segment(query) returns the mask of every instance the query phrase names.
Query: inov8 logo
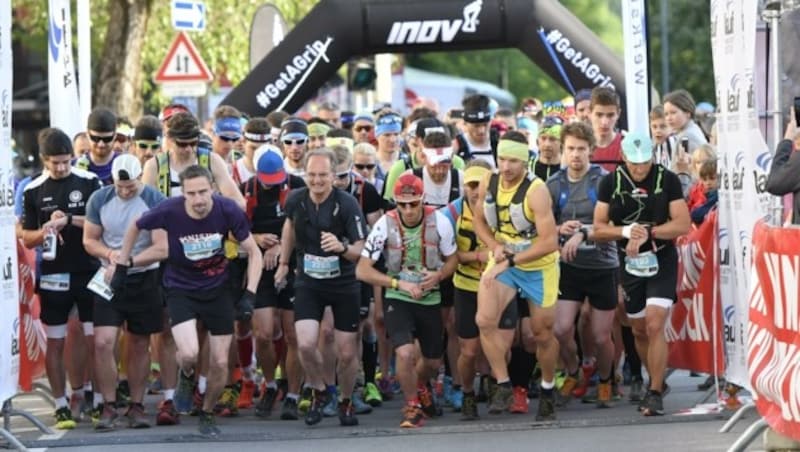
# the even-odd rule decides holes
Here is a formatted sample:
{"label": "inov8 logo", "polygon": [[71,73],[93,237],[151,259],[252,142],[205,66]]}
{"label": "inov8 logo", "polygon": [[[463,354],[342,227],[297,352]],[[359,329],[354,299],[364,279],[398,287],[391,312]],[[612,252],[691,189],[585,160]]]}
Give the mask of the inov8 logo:
{"label": "inov8 logo", "polygon": [[447,43],[452,42],[459,31],[466,33],[475,33],[479,24],[478,17],[482,8],[483,0],[474,0],[463,8],[463,18],[449,20],[445,19],[414,21],[402,21],[394,22],[386,42],[389,45],[418,44],[429,44],[438,42]]}

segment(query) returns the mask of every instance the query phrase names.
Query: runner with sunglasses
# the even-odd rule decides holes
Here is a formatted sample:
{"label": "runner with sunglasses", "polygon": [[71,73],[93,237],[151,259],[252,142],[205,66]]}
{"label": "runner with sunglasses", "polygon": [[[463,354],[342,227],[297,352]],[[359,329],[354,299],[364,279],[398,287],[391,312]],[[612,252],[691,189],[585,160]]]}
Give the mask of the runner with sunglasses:
{"label": "runner with sunglasses", "polygon": [[[400,383],[405,401],[401,428],[413,428],[423,426],[425,416],[432,417],[436,412],[428,382],[438,371],[444,350],[443,337],[444,333],[440,307],[441,297],[438,287],[442,280],[451,276],[456,268],[458,261],[452,225],[443,214],[423,204],[424,184],[420,178],[410,173],[399,177],[393,192],[398,208],[382,216],[374,226],[363,249],[357,269],[357,276],[361,281],[386,288],[386,296],[382,308],[387,331],[395,350],[397,377]],[[384,273],[374,267],[382,256],[388,270]],[[420,344],[421,360],[418,366],[416,341]]]}
{"label": "runner with sunglasses", "polygon": [[304,157],[307,150],[308,136],[308,130],[307,123],[301,119],[296,117],[289,117],[283,121],[281,126],[280,141],[279,145],[283,153],[285,169],[290,174],[303,177],[305,173],[303,162]]}
{"label": "runner with sunglasses", "polygon": [[161,124],[155,116],[149,115],[145,115],[138,121],[134,130],[133,141],[134,139],[133,153],[139,160],[141,165],[144,166],[146,162],[152,158],[161,150],[162,138],[162,131]]}
{"label": "runner with sunglasses", "polygon": [[87,134],[91,144],[89,154],[77,159],[73,165],[77,168],[94,173],[105,186],[113,183],[111,171],[113,160],[118,154],[113,151],[114,141],[117,135],[116,131],[117,119],[114,113],[108,109],[101,107],[97,107],[91,112],[87,121]]}
{"label": "runner with sunglasses", "polygon": [[367,113],[362,113],[355,117],[352,129],[355,142],[357,143],[371,143],[373,137],[372,133],[374,129],[374,122],[372,116]]}
{"label": "runner with sunglasses", "polygon": [[665,325],[676,296],[678,260],[674,239],[687,233],[692,225],[678,176],[659,164],[653,163],[653,145],[647,134],[631,132],[622,140],[622,150],[625,163],[600,181],[593,223],[595,241],[617,241],[621,267],[621,282],[627,296],[625,307],[634,333],[636,349],[650,376],[649,390],[638,407],[645,416],[664,415],[663,397],[668,389],[665,380],[668,349],[665,334]]}
{"label": "runner with sunglasses", "polygon": [[[563,119],[557,116],[546,116],[543,120],[539,128],[539,133],[537,139],[538,152],[535,158],[531,159],[529,171],[533,172],[538,177],[546,182],[550,177],[561,169],[562,163],[561,132],[563,125]],[[503,138],[510,138],[506,134]]]}
{"label": "runner with sunglasses", "polygon": [[241,153],[235,151],[235,145],[242,139],[242,130],[241,113],[235,108],[227,105],[223,105],[216,108],[214,112],[214,134],[212,142],[213,151],[219,155],[230,167],[241,157]]}

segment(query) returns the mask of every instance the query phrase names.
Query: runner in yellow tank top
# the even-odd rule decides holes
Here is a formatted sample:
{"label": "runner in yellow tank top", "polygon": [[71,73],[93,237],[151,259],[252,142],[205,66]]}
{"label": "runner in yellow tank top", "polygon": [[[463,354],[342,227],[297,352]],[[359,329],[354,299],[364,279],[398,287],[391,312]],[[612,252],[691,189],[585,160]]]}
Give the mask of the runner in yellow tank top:
{"label": "runner in yellow tank top", "polygon": [[510,406],[513,395],[507,368],[506,357],[512,343],[514,331],[501,328],[517,318],[515,299],[518,291],[532,304],[531,327],[536,340],[537,354],[542,371],[542,388],[537,417],[538,421],[555,420],[554,375],[558,352],[558,343],[553,334],[553,328],[558,287],[558,243],[550,196],[545,184],[527,171],[529,149],[523,137],[508,139],[504,137],[498,144],[498,171],[485,178],[479,187],[479,200],[474,211],[474,230],[491,251],[487,268],[481,278],[476,319],[480,331],[481,345],[498,383],[498,388],[490,405],[490,412],[501,412]]}

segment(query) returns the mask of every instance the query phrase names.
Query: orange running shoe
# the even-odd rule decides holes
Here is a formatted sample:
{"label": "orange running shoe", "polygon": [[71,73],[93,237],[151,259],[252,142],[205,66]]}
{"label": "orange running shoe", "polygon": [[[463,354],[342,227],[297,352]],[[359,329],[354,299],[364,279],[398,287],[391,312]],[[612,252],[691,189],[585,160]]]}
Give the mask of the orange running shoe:
{"label": "orange running shoe", "polygon": [[253,399],[256,386],[254,382],[250,380],[244,380],[242,383],[242,388],[238,398],[237,405],[239,409],[247,409],[252,408],[254,404]]}
{"label": "orange running shoe", "polygon": [[509,412],[517,414],[523,414],[528,413],[529,407],[529,400],[527,396],[527,389],[521,386],[514,386],[513,389],[513,400]]}

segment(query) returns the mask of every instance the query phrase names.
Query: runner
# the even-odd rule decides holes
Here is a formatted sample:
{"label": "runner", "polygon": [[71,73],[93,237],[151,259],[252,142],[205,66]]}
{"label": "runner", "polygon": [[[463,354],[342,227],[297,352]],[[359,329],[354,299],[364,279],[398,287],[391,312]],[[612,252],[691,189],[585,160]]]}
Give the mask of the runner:
{"label": "runner", "polygon": [[[428,381],[438,372],[443,352],[443,325],[440,310],[441,295],[438,289],[441,280],[452,276],[458,261],[452,227],[444,216],[433,208],[423,205],[423,181],[415,175],[405,174],[398,178],[393,194],[399,208],[386,214],[376,223],[367,240],[357,270],[358,278],[367,283],[387,288],[383,309],[387,332],[395,349],[397,375],[406,403],[403,409],[404,418],[400,427],[410,428],[423,426],[423,415],[430,417],[437,415]],[[385,259],[387,272],[383,273],[373,267],[382,255]],[[419,342],[422,359],[418,366],[415,339]]]}
{"label": "runner", "polygon": [[645,416],[664,415],[662,398],[669,389],[664,380],[668,353],[664,328],[671,308],[676,298],[678,263],[674,239],[689,232],[690,218],[679,180],[676,175],[653,161],[652,142],[646,134],[629,133],[622,142],[625,163],[601,180],[593,223],[595,241],[617,241],[621,264],[625,262],[621,279],[626,295],[626,309],[635,337],[636,348],[650,376],[649,391],[638,406]]}
{"label": "runner", "polygon": [[[178,386],[175,396],[177,406],[188,405],[191,401],[194,384],[194,374],[199,352],[198,327],[209,331],[209,360],[207,393],[199,417],[199,432],[205,436],[216,437],[220,434],[212,410],[226,383],[228,370],[228,358],[233,330],[234,306],[228,284],[227,260],[224,255],[223,240],[230,231],[248,256],[247,286],[241,299],[236,304],[237,318],[248,312],[252,313],[252,307],[262,270],[262,257],[258,246],[250,233],[246,215],[232,200],[213,194],[211,172],[198,165],[191,165],[180,174],[182,196],[168,199],[146,213],[129,228],[125,236],[110,286],[116,292],[124,286],[128,268],[165,260],[164,285],[180,369]],[[154,244],[132,257],[131,251],[139,231],[165,229],[166,237],[153,235]]]}
{"label": "runner", "polygon": [[97,175],[97,176],[105,186],[113,183],[111,175],[111,166],[114,159],[118,154],[113,151],[115,139],[118,135],[116,131],[117,119],[115,114],[106,108],[98,107],[91,111],[87,121],[87,132],[91,145],[89,153],[75,160],[74,166],[82,170],[89,171]]}

